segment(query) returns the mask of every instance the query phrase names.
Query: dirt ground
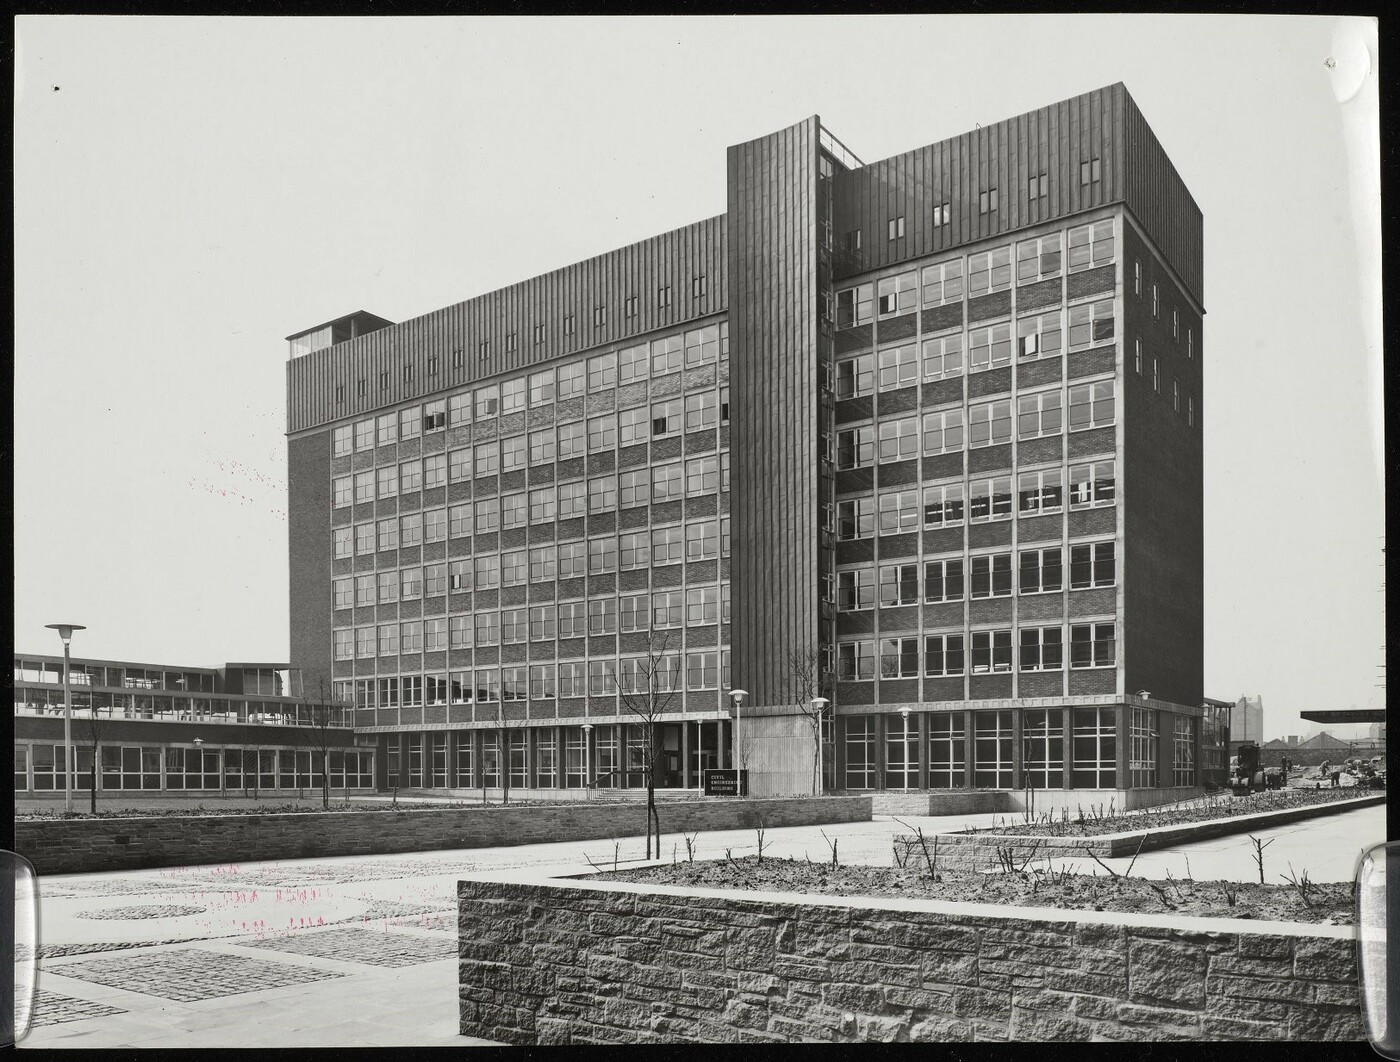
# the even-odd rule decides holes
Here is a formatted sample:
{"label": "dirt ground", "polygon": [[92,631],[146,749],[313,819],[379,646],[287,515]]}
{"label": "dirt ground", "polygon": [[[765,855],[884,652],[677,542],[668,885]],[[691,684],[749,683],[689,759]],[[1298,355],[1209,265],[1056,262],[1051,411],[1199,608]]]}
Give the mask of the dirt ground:
{"label": "dirt ground", "polygon": [[1355,918],[1351,883],[1317,884],[1300,880],[1298,886],[1183,880],[1149,881],[1140,877],[1113,876],[1100,867],[1095,874],[1072,874],[1050,870],[1045,864],[1009,870],[946,864],[947,852],[940,853],[931,879],[926,858],[916,850],[908,867],[833,866],[785,859],[746,857],[740,859],[690,862],[600,874],[599,878],[696,887],[853,896],[921,898],[1014,906],[1029,906],[1102,911],[1169,913],[1198,916],[1350,925]]}

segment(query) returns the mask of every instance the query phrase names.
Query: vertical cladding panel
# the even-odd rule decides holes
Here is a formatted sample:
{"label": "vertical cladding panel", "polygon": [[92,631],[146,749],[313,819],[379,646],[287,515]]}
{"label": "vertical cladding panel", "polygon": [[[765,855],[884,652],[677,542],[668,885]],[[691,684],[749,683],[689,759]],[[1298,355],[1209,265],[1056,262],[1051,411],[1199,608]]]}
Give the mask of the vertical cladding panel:
{"label": "vertical cladding panel", "polygon": [[289,511],[289,547],[290,661],[302,670],[304,681],[313,689],[321,679],[329,687],[331,679],[332,633],[330,491],[330,430],[326,429],[288,441]]}
{"label": "vertical cladding panel", "polygon": [[815,200],[818,124],[815,117],[774,135],[729,149],[729,245],[731,377],[735,403],[731,417],[732,497],[734,527],[733,626],[733,682],[751,692],[751,704],[772,704],[781,694],[783,660],[788,650],[814,642],[816,609],[816,522],[815,369],[812,352],[816,305],[816,233]]}

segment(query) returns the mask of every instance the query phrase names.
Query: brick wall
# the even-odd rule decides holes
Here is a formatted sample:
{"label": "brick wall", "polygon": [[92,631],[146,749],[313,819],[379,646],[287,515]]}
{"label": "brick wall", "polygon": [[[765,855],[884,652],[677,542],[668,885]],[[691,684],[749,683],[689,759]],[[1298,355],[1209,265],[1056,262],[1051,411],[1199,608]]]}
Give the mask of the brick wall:
{"label": "brick wall", "polygon": [[[646,804],[631,802],[624,804],[328,813],[16,821],[15,850],[30,860],[39,874],[89,872],[336,856],[479,848],[644,835]],[[661,830],[670,833],[751,828],[760,818],[767,828],[872,820],[870,796],[844,796],[825,798],[668,801],[658,806]]]}
{"label": "brick wall", "polygon": [[910,911],[862,898],[743,894],[661,887],[465,881],[459,882],[460,1032],[515,1044],[856,1041],[1272,1039],[1281,1040],[1353,1040],[1363,1038],[1352,929],[1345,927],[1028,910],[1007,918],[1003,908],[928,902]]}

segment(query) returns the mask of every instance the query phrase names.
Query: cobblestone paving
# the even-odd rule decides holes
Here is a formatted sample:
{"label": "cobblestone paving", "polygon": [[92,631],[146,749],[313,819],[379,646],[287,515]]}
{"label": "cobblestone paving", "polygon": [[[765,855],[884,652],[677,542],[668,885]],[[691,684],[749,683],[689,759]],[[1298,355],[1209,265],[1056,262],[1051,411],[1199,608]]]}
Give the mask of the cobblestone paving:
{"label": "cobblestone paving", "polygon": [[101,896],[144,895],[157,891],[178,891],[189,892],[196,891],[206,886],[181,880],[162,879],[128,880],[100,880],[68,882],[60,889],[47,887],[40,882],[40,898],[54,897],[63,898]]}
{"label": "cobblestone paving", "polygon": [[455,912],[444,911],[439,912],[394,919],[389,920],[389,925],[402,926],[451,933],[455,935],[458,929]]}
{"label": "cobblestone paving", "polygon": [[191,1002],[266,990],[344,976],[337,973],[234,955],[193,949],[177,950],[117,957],[48,967],[50,973],[182,1002]]}
{"label": "cobblestone paving", "polygon": [[429,904],[372,899],[358,918],[377,919],[395,919],[407,916],[425,915],[447,910],[454,905],[447,901],[437,904]]}
{"label": "cobblestone paving", "polygon": [[80,912],[76,914],[76,918],[98,920],[127,920],[178,917],[202,913],[208,908],[200,906],[184,905],[138,905],[132,906],[103,909]]}
{"label": "cobblestone paving", "polygon": [[388,932],[377,928],[371,929],[345,927],[310,933],[301,933],[252,941],[238,941],[239,946],[261,948],[385,967],[405,967],[456,956],[455,944],[447,941]]}
{"label": "cobblestone paving", "polygon": [[[110,942],[77,943],[41,945],[38,953],[40,959],[60,958],[75,955],[176,944],[208,939],[204,935],[155,941]],[[32,956],[28,945],[21,944],[16,946],[16,958],[26,959]]]}
{"label": "cobblestone paving", "polygon": [[37,990],[31,1021],[32,1026],[52,1025],[96,1017],[102,1017],[125,1013],[124,1009],[71,997],[47,990]]}

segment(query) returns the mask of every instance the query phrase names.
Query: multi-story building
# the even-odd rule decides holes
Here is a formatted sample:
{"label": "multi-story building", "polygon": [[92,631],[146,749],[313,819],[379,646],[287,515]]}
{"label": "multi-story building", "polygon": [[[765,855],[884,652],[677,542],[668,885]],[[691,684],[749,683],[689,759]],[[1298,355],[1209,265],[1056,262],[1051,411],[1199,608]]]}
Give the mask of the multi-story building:
{"label": "multi-story building", "polygon": [[321,790],[323,765],[327,766],[335,793],[373,788],[374,749],[356,746],[349,709],[319,695],[303,697],[295,672],[285,663],[230,663],[219,669],[75,658],[69,666],[71,756],[64,755],[63,657],[18,653],[14,659],[15,743],[14,783],[18,797],[51,797],[65,792],[64,763],[73,763],[72,789],[87,798],[95,775],[98,792],[151,796]]}
{"label": "multi-story building", "polygon": [[512,786],[574,787],[587,776],[627,784],[641,734],[626,691],[656,670],[664,680],[664,782],[690,788],[703,768],[733,762],[729,688],[744,688],[743,735],[788,734],[806,753],[758,756],[754,791],[810,791],[814,743],[790,706],[798,688],[828,699],[826,786],[854,790],[961,786],[1132,791],[1135,803],[1198,785],[1202,734],[1202,220],[1199,210],[1124,87],[1120,83],[873,164],[863,164],[814,118],[728,150],[727,213],[394,326],[364,313],[292,337],[288,376],[292,660],[357,703],[357,731],[380,734],[381,784],[499,785],[503,755]]}
{"label": "multi-story building", "polygon": [[1230,724],[1232,741],[1237,743],[1246,741],[1260,744],[1263,740],[1263,722],[1262,696],[1253,697],[1241,696],[1232,708]]}

